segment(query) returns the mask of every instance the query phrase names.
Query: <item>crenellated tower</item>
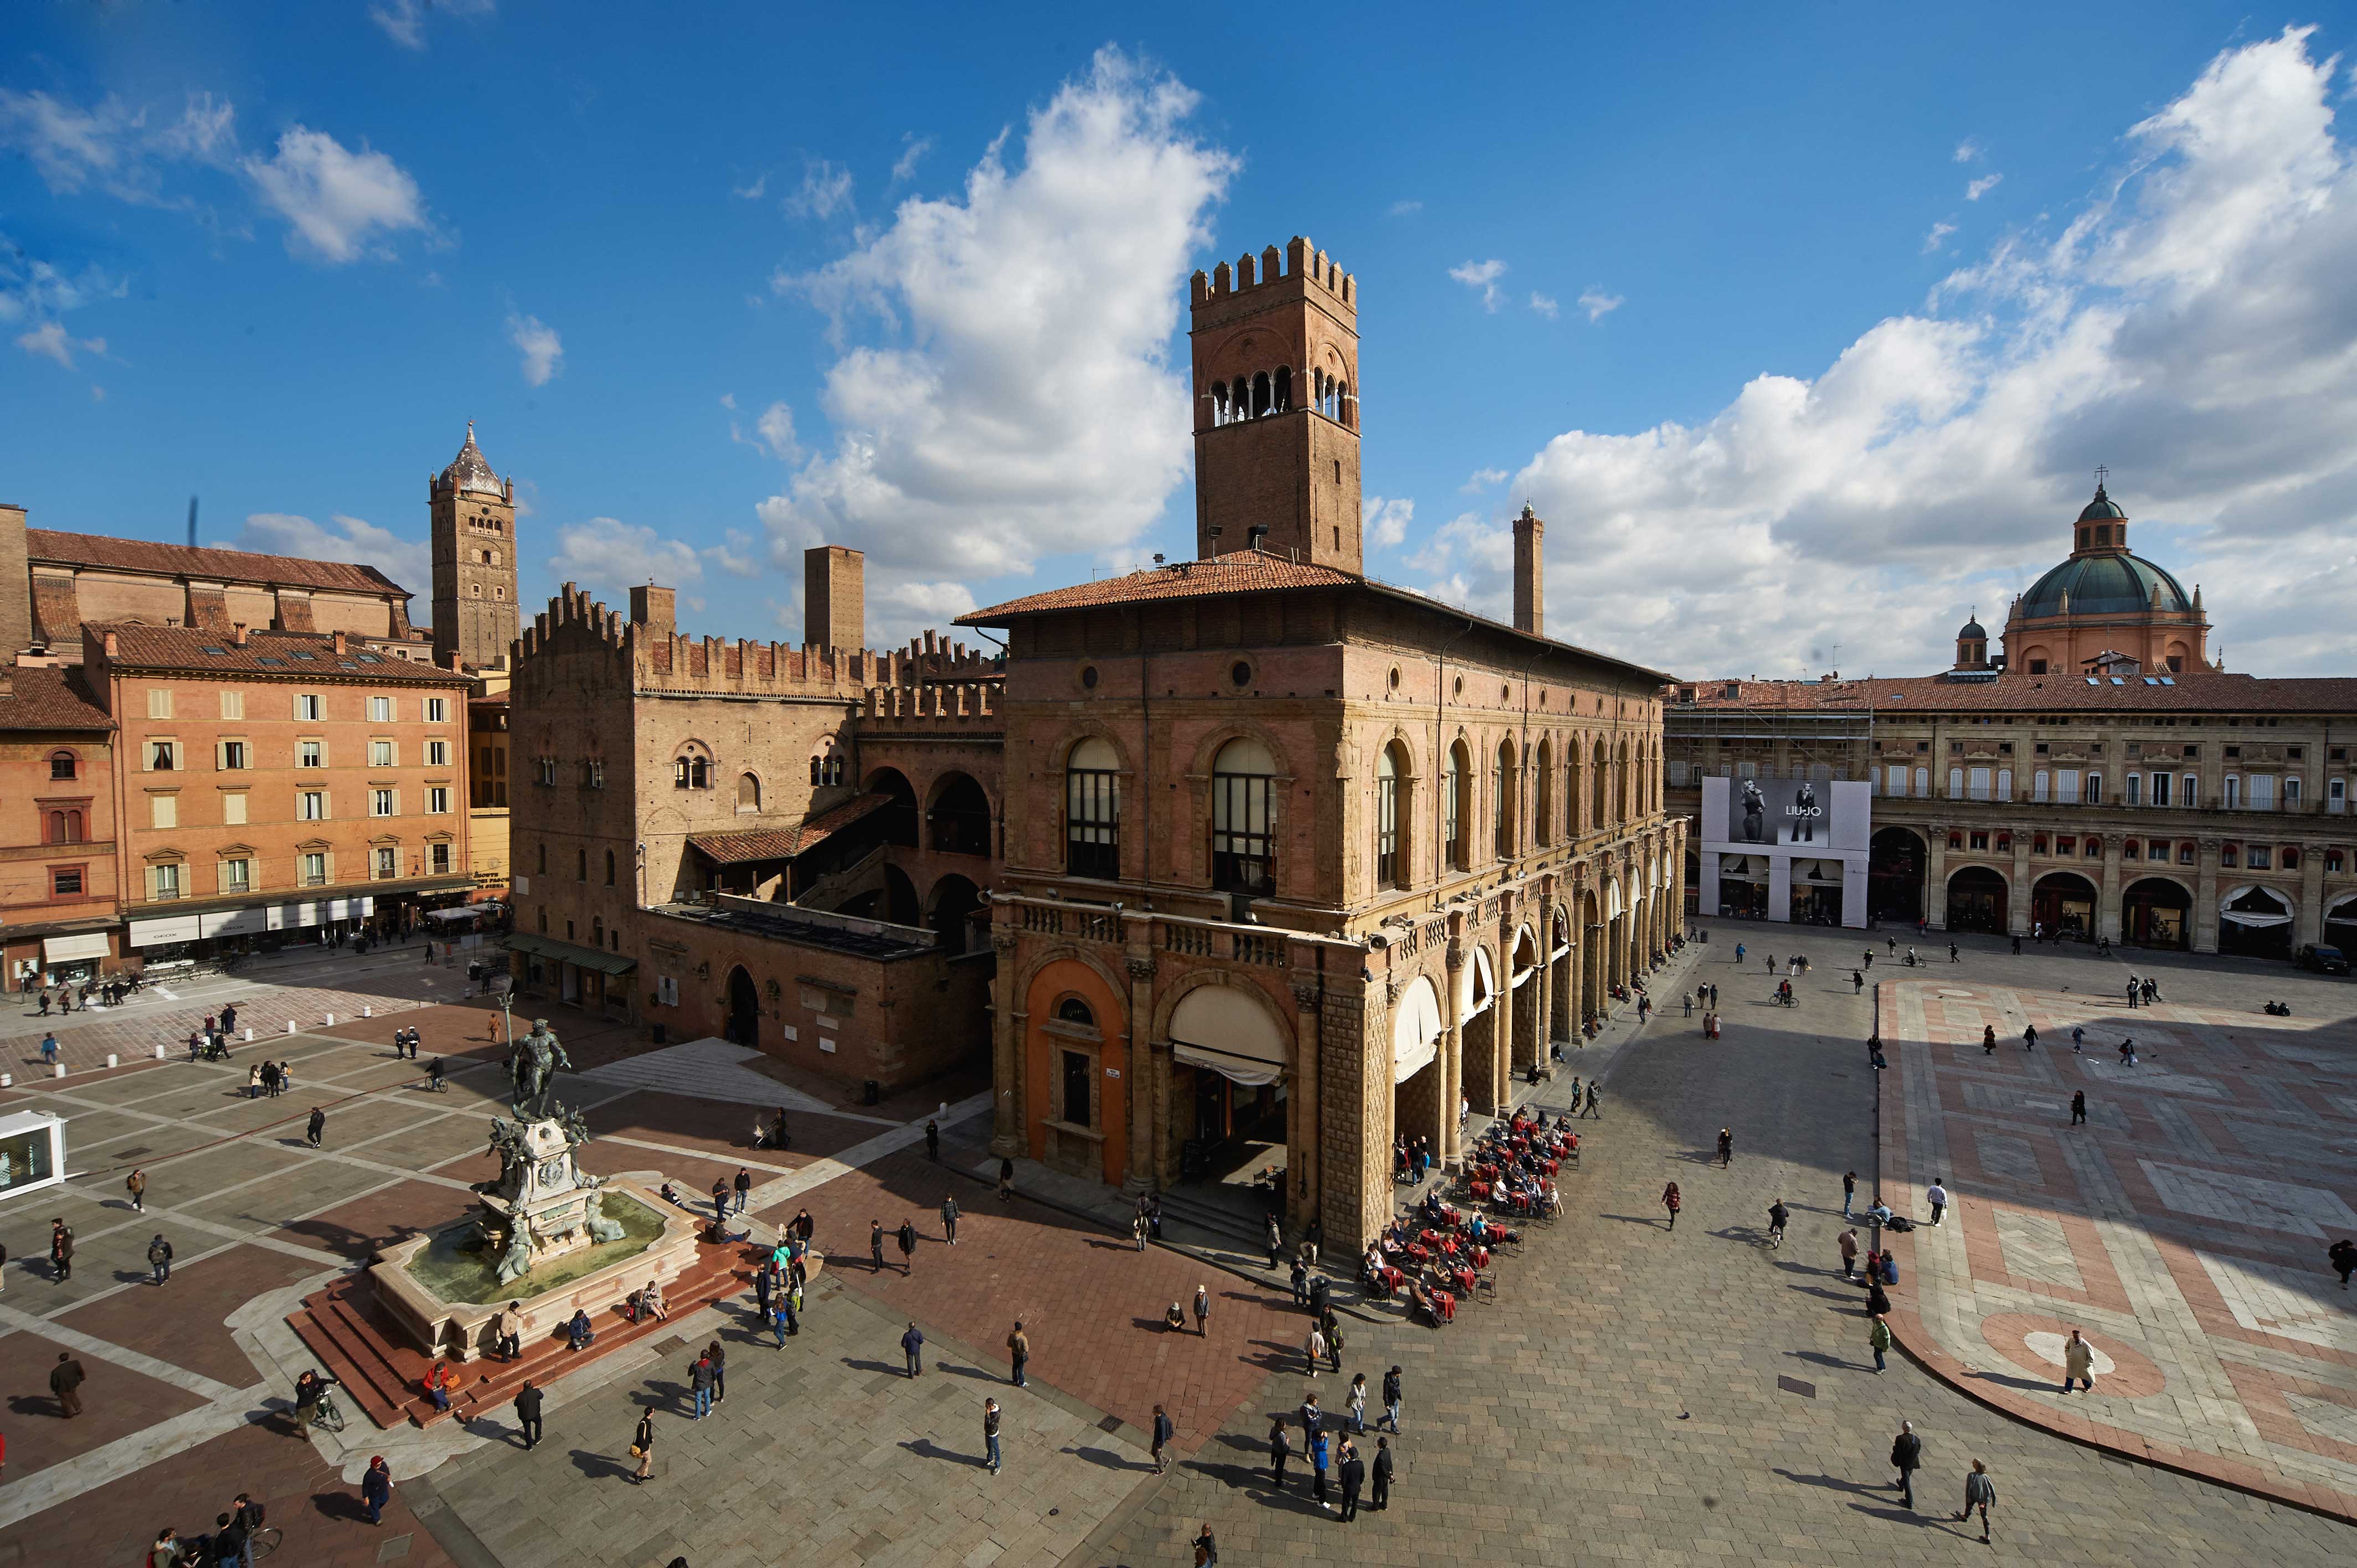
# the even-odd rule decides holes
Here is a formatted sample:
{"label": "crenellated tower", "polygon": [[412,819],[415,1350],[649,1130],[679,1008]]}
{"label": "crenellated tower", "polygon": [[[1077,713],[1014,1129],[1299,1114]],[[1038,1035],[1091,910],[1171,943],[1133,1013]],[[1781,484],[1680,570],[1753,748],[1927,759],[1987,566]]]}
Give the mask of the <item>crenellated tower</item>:
{"label": "crenellated tower", "polygon": [[477,445],[471,420],[465,441],[453,463],[429,480],[434,648],[436,663],[447,664],[454,653],[462,665],[480,670],[503,668],[520,627],[512,484],[495,476]]}
{"label": "crenellated tower", "polygon": [[1275,246],[1193,275],[1191,330],[1199,558],[1256,546],[1356,574],[1362,572],[1356,281],[1298,235],[1281,252]]}

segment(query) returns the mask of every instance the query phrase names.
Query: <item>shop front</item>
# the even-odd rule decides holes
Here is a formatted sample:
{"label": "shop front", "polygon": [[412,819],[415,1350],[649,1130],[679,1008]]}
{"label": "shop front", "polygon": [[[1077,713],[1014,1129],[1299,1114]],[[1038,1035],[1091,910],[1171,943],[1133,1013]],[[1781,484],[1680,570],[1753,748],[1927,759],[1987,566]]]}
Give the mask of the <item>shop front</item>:
{"label": "shop front", "polygon": [[264,905],[133,919],[128,924],[128,946],[139,955],[146,972],[230,956],[276,951],[290,945],[318,941],[323,932],[353,929],[374,916],[377,902],[372,895]]}

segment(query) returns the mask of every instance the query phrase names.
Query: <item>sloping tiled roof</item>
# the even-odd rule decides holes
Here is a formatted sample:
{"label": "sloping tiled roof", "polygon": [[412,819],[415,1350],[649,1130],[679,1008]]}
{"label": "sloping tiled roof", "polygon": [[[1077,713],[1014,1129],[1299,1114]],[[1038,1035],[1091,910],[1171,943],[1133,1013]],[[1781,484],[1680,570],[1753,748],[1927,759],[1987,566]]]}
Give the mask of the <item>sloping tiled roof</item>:
{"label": "sloping tiled roof", "polygon": [[1340,570],[1249,549],[1047,591],[969,613],[956,619],[958,625],[998,625],[1013,618],[1103,606],[1202,597],[1250,592],[1340,586],[1360,584],[1363,579]]}
{"label": "sloping tiled roof", "polygon": [[93,697],[80,667],[18,666],[1,671],[9,689],[0,696],[0,730],[113,730],[115,723]]}
{"label": "sloping tiled roof", "polygon": [[312,679],[358,679],[374,682],[445,685],[468,684],[465,677],[446,668],[368,650],[357,638],[347,638],[345,653],[336,654],[331,634],[252,630],[242,646],[223,633],[201,628],[156,627],[133,623],[86,623],[85,629],[102,640],[110,633],[116,639],[112,662],[120,667],[204,675],[227,672]]}
{"label": "sloping tiled roof", "polygon": [[35,563],[49,563],[173,575],[407,597],[407,591],[373,567],[361,564],[35,529],[27,530],[29,560]]}
{"label": "sloping tiled roof", "polygon": [[[2193,672],[2094,678],[2059,672],[2035,676],[2008,671],[1993,680],[1956,681],[1938,676],[1823,682],[1694,682],[1697,696],[1691,703],[1672,699],[1671,712],[1754,711],[1804,713],[1865,712],[1869,706],[1885,718],[1906,712],[2019,712],[2292,713],[2357,714],[2357,678],[2262,678],[2244,673]],[[1723,695],[1728,683],[1738,684],[1737,697]]]}
{"label": "sloping tiled roof", "polygon": [[709,860],[723,865],[790,858],[809,852],[830,836],[890,802],[893,797],[881,793],[865,793],[806,818],[800,823],[780,827],[692,833],[687,843]]}

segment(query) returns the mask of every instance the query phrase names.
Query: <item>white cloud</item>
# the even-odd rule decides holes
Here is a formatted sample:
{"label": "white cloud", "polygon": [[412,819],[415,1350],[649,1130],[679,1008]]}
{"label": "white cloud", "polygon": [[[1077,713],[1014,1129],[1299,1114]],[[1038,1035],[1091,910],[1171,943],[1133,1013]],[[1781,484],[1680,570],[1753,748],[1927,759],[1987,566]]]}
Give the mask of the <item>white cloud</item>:
{"label": "white cloud", "polygon": [[51,191],[70,195],[93,185],[118,199],[145,206],[187,207],[185,199],[167,199],[162,189],[161,166],[174,161],[222,165],[235,145],[234,105],[208,92],[188,93],[180,116],[156,126],[145,107],[133,109],[113,95],[86,109],[38,91],[24,92],[0,89],[0,146],[22,151]]}
{"label": "white cloud", "polygon": [[749,578],[758,575],[761,568],[757,548],[759,542],[751,533],[730,528],[725,532],[723,544],[707,547],[700,553],[703,559],[712,564],[722,575],[737,578]]}
{"label": "white cloud", "polygon": [[1555,298],[1534,290],[1529,295],[1529,306],[1534,311],[1553,320],[1559,315],[1559,304]]}
{"label": "white cloud", "polygon": [[562,371],[564,351],[559,332],[541,322],[537,317],[511,312],[505,321],[511,342],[522,354],[521,371],[528,385],[540,388]]}
{"label": "white cloud", "polygon": [[416,181],[386,155],[362,147],[357,153],[346,148],[332,136],[297,124],[282,133],[273,157],[246,156],[242,166],[264,200],[292,225],[287,243],[290,253],[307,250],[331,263],[348,263],[368,253],[380,234],[430,228]]}
{"label": "white cloud", "polygon": [[733,393],[723,393],[718,401],[722,407],[733,411],[738,407]]}
{"label": "white cloud", "polygon": [[1394,217],[1402,217],[1414,215],[1423,209],[1424,204],[1421,200],[1408,199],[1401,199],[1392,203],[1388,209],[1388,215]]}
{"label": "white cloud", "polygon": [[1234,171],[1233,159],[1197,140],[1188,124],[1196,95],[1110,48],[1028,116],[1017,164],[996,145],[968,173],[958,197],[902,201],[889,224],[817,273],[773,278],[777,293],[808,297],[845,331],[880,321],[880,340],[846,347],[826,375],[822,401],[834,440],[759,509],[777,564],[798,568],[800,550],[821,540],[866,549],[871,597],[886,604],[898,585],[971,582],[1028,570],[1048,551],[1121,552],[1152,521],[1188,473],[1191,446],[1186,376],[1168,362],[1192,259],[1211,242],[1204,219]]}
{"label": "white cloud", "polygon": [[1984,151],[1975,141],[1966,138],[1959,143],[1953,151],[1953,161],[1958,164],[1971,163],[1984,156]]}
{"label": "white cloud", "polygon": [[368,17],[396,43],[414,51],[425,48],[425,25],[428,12],[438,11],[446,15],[472,16],[490,14],[495,7],[495,0],[382,0],[369,7]]}
{"label": "white cloud", "polygon": [[2000,183],[2004,177],[2002,174],[1993,174],[1971,180],[1966,187],[1965,199],[1969,201],[1976,201]]}
{"label": "white cloud", "polygon": [[233,547],[242,550],[328,561],[347,562],[373,565],[413,595],[431,598],[430,549],[425,541],[406,539],[363,520],[341,513],[331,515],[332,527],[322,526],[307,517],[292,514],[260,512],[249,514]]}
{"label": "white cloud", "polygon": [[803,181],[795,192],[782,199],[781,208],[789,216],[824,220],[850,208],[854,181],[851,172],[825,159],[807,160]]}
{"label": "white cloud", "polygon": [[28,255],[10,234],[0,231],[0,325],[63,315],[100,300],[124,297],[128,291],[128,282],[92,265],[70,275],[52,264]]}
{"label": "white cloud", "polygon": [[931,137],[918,138],[913,133],[906,133],[903,138],[903,151],[891,167],[890,179],[893,184],[899,184],[912,177],[919,162],[933,149],[934,142]]}
{"label": "white cloud", "polygon": [[1608,293],[1599,286],[1592,286],[1583,291],[1577,303],[1587,313],[1588,320],[1592,323],[1620,307],[1625,302],[1625,296]]}
{"label": "white cloud", "polygon": [[672,587],[702,578],[704,564],[694,548],[678,539],[665,537],[649,525],[626,523],[611,517],[600,516],[559,529],[557,551],[550,562],[550,572],[559,580],[596,585],[615,593],[649,581]]}
{"label": "white cloud", "polygon": [[1362,499],[1362,536],[1368,545],[1379,549],[1395,548],[1403,542],[1414,517],[1415,503],[1412,499],[1369,496]]}
{"label": "white cloud", "polygon": [[1474,471],[1460,489],[1460,493],[1477,493],[1480,490],[1492,487],[1508,478],[1508,471],[1501,467],[1486,467]]}
{"label": "white cloud", "polygon": [[1478,292],[1485,310],[1494,313],[1499,307],[1502,295],[1496,281],[1508,270],[1507,264],[1496,258],[1477,263],[1470,260],[1448,270],[1448,277]]}
{"label": "white cloud", "polygon": [[761,441],[774,456],[784,461],[794,462],[803,454],[797,439],[791,409],[782,401],[770,403],[758,419],[756,427]]}
{"label": "white cloud", "polygon": [[68,335],[59,322],[50,320],[19,336],[16,340],[18,347],[32,355],[51,359],[63,368],[70,370],[74,367],[73,353],[80,350],[103,355],[106,347],[104,338],[75,339]]}
{"label": "white cloud", "polygon": [[[2009,597],[2065,555],[2096,464],[2108,464],[2137,549],[2197,585],[2234,668],[2281,673],[2345,673],[2357,660],[2357,564],[2349,543],[2357,500],[2357,297],[2346,282],[2357,242],[2357,161],[2333,130],[2336,63],[2313,58],[2298,29],[2221,55],[2177,101],[2129,130],[2126,168],[2057,235],[2017,234],[1945,280],[1924,309],[1878,322],[1812,377],[1763,373],[1705,421],[1620,435],[1572,431],[1553,438],[1521,468],[1513,489],[1558,522],[1551,610],[1561,636],[1684,673],[1786,672],[1839,640],[1844,669],[1893,673],[1944,669],[1953,628],[1973,604],[1995,628]],[[1433,590],[1502,616],[1511,601],[1503,516],[1452,523],[1418,553]]]}
{"label": "white cloud", "polygon": [[1957,227],[1954,223],[1944,221],[1935,221],[1927,234],[1921,248],[1924,254],[1933,253],[1943,249],[1948,237],[1955,231]]}
{"label": "white cloud", "polygon": [[765,171],[748,186],[731,188],[731,195],[741,199],[759,200],[766,194],[767,175]]}

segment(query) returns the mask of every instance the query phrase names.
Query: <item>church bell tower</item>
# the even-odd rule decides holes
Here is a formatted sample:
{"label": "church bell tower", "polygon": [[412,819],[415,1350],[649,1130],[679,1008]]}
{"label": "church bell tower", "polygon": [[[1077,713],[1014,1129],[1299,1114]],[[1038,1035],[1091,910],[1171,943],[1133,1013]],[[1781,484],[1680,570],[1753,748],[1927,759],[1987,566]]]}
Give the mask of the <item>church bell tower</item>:
{"label": "church bell tower", "polygon": [[1191,333],[1199,558],[1254,547],[1361,575],[1362,570],[1355,280],[1298,235],[1281,252],[1275,246],[1193,275]]}
{"label": "church bell tower", "polygon": [[518,577],[515,551],[512,482],[498,479],[478,446],[470,420],[465,442],[452,464],[429,479],[433,604],[432,635],[436,662],[447,665],[454,652],[462,665],[478,670],[503,669],[519,631]]}

